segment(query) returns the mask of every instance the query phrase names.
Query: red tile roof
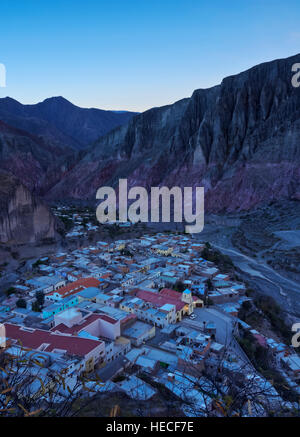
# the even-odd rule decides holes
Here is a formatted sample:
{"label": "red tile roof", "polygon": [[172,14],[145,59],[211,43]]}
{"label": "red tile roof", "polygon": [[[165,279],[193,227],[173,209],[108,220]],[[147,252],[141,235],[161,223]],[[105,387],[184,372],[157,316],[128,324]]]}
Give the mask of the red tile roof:
{"label": "red tile roof", "polygon": [[77,293],[85,289],[85,288],[94,287],[98,287],[100,283],[99,279],[93,278],[80,278],[78,280],[68,284],[65,286],[57,290],[55,290],[49,293],[47,293],[47,296],[50,296],[56,293],[60,294],[63,297],[69,296]]}
{"label": "red tile roof", "polygon": [[104,274],[101,276],[101,279],[108,279],[113,275],[111,274],[113,273],[109,272]]}
{"label": "red tile roof", "polygon": [[109,316],[105,314],[100,314],[99,318],[100,316],[100,320],[101,319],[109,323],[113,324],[117,324],[118,322],[118,320],[116,320]]}
{"label": "red tile roof", "polygon": [[121,320],[121,324],[123,327],[126,323],[127,325],[127,322],[134,320],[138,319],[136,318],[138,317],[134,314],[129,314],[129,315],[125,317],[125,318]]}
{"label": "red tile roof", "polygon": [[83,322],[75,325],[71,327],[66,326],[64,323],[61,323],[51,329],[52,333],[53,332],[59,331],[58,332],[67,334],[76,335],[86,328],[88,326],[94,322],[100,319],[100,315],[94,314],[90,314],[89,316],[85,318]]}
{"label": "red tile roof", "polygon": [[[181,300],[182,295],[183,294],[172,289],[163,288],[160,292],[162,295],[171,297],[176,298]],[[194,296],[192,296],[193,301],[198,301],[199,299],[198,297]]]}
{"label": "red tile roof", "polygon": [[164,288],[160,291],[161,296],[162,295],[172,297],[172,298],[181,300],[182,295],[183,294],[172,289]]}
{"label": "red tile roof", "polygon": [[97,320],[103,320],[109,323],[113,324],[117,324],[119,320],[112,319],[114,318],[108,316],[105,314],[90,314],[89,316],[85,318],[83,322],[77,324],[71,327],[67,327],[65,324],[61,323],[50,330],[53,332],[58,332],[66,334],[77,335],[86,328]]}
{"label": "red tile roof", "polygon": [[58,334],[48,331],[37,329],[33,329],[29,330],[20,326],[8,323],[5,323],[6,333],[7,338],[9,339],[18,341],[22,346],[35,350],[44,344],[48,346],[43,348],[43,351],[52,352],[56,349],[65,350],[68,354],[73,355],[81,356],[83,357],[92,351],[103,343],[102,341],[88,339],[77,337]]}
{"label": "red tile roof", "polygon": [[266,348],[267,346],[267,342],[265,338],[260,334],[255,334],[253,335],[257,341],[260,345],[261,346]]}
{"label": "red tile roof", "polygon": [[165,296],[159,293],[155,293],[150,291],[144,290],[139,290],[136,294],[137,297],[145,301],[152,303],[155,307],[159,308],[166,304],[171,304],[176,306],[176,311],[180,311],[185,305],[186,304],[179,299],[175,297],[171,297],[167,295]]}

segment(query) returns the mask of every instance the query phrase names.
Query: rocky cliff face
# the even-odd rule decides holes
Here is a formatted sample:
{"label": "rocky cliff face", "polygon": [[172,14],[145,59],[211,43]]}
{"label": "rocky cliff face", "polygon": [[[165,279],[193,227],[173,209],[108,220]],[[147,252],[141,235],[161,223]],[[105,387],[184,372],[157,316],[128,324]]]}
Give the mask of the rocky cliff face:
{"label": "rocky cliff face", "polygon": [[58,238],[57,232],[59,224],[55,218],[50,212],[48,207],[32,195],[29,190],[12,175],[6,172],[0,171],[0,242],[8,244],[13,243],[19,244],[26,243],[34,243],[43,239],[52,238]]}
{"label": "rocky cliff face", "polygon": [[49,196],[53,198],[95,198],[96,190],[102,185],[115,185],[120,177],[127,177],[130,185],[153,186],[161,185],[204,186],[206,191],[206,210],[213,211],[248,209],[265,202],[287,198],[300,200],[300,88],[291,87],[292,65],[300,62],[300,54],[290,58],[262,64],[240,74],[226,78],[220,85],[209,89],[195,91],[192,97],[162,108],[155,108],[135,117],[126,125],[114,130],[100,139],[90,152],[50,191]]}

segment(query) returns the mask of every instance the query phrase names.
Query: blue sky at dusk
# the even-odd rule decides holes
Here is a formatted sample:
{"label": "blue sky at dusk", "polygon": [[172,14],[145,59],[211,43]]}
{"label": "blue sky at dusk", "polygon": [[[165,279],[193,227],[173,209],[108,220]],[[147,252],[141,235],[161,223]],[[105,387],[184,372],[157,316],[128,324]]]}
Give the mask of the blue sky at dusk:
{"label": "blue sky at dusk", "polygon": [[0,62],[7,66],[7,88],[0,88],[0,97],[10,96],[24,103],[35,103],[48,97],[61,95],[79,106],[118,110],[122,109],[142,111],[151,107],[164,105],[191,95],[194,89],[216,85],[226,76],[237,73],[261,62],[290,56],[300,52],[300,0],[218,0],[212,1],[194,0],[29,0],[0,0]]}

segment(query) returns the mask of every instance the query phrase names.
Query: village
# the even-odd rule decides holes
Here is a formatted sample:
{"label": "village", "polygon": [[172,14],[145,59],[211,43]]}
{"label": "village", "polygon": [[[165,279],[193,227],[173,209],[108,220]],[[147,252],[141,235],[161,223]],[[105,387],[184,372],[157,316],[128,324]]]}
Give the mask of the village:
{"label": "village", "polygon": [[[300,359],[291,346],[267,337],[239,318],[241,308],[251,304],[252,299],[245,284],[223,271],[213,262],[204,257],[210,245],[194,240],[190,234],[160,232],[126,240],[118,239],[112,242],[101,241],[82,247],[41,258],[33,265],[30,272],[19,279],[0,301],[1,344],[12,357],[26,357],[30,351],[39,357],[39,370],[43,376],[43,381],[32,384],[34,396],[41,395],[41,386],[50,388],[52,375],[57,372],[66,376],[59,390],[58,402],[71,392],[76,397],[88,384],[90,397],[96,393],[123,392],[132,399],[152,402],[161,386],[182,402],[182,413],[187,416],[225,415],[225,399],[233,396],[232,389],[238,387],[238,381],[249,382],[249,390],[239,412],[242,416],[261,416],[279,408],[289,411],[298,407],[297,403],[285,400],[269,379],[262,376],[247,355],[240,339],[247,338],[258,344],[264,354],[270,354],[288,389],[300,395]],[[35,360],[29,359],[33,375],[37,366]],[[43,390],[42,396],[47,396],[47,391]],[[90,382],[82,382],[84,377]]]}

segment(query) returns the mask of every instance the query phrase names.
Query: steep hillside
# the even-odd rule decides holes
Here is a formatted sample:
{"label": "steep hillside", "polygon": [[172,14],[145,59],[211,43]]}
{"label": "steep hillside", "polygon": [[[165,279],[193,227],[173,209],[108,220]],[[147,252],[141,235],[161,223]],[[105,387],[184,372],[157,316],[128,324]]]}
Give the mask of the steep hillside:
{"label": "steep hillside", "polygon": [[98,109],[89,109],[77,107],[62,97],[53,97],[34,105],[23,105],[15,100],[8,97],[0,100],[0,120],[16,128],[24,130],[42,138],[45,142],[49,142],[64,147],[68,146],[79,150],[87,147],[101,136],[120,125],[126,124],[136,113],[117,111],[106,111]]}
{"label": "steep hillside", "polygon": [[206,190],[206,210],[215,211],[245,209],[276,199],[300,199],[300,88],[292,88],[292,64],[300,62],[300,54],[296,56],[259,65],[235,76],[225,78],[219,86],[195,91],[192,97],[162,108],[155,108],[135,117],[126,125],[116,129],[100,139],[84,157],[49,193],[50,198],[95,198],[96,190],[102,185],[115,185],[120,177],[128,177],[130,185],[154,186],[159,185],[204,186]]}
{"label": "steep hillside", "polygon": [[9,171],[22,181],[22,182],[29,190],[42,195],[46,192],[59,181],[67,170],[71,169],[78,159],[77,153],[72,149],[48,142],[44,139],[22,130],[12,127],[1,121],[0,122],[0,168]]}

